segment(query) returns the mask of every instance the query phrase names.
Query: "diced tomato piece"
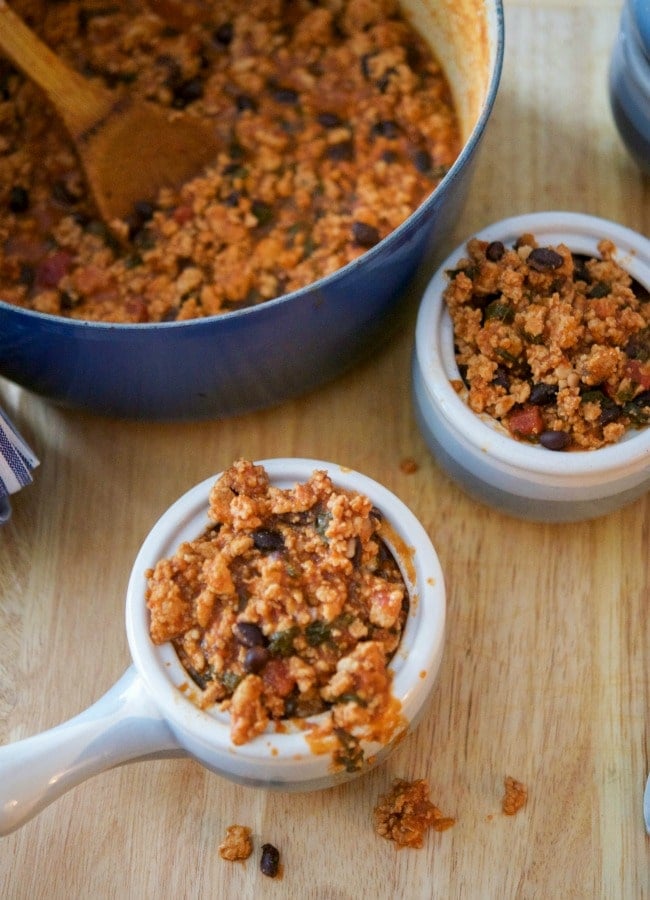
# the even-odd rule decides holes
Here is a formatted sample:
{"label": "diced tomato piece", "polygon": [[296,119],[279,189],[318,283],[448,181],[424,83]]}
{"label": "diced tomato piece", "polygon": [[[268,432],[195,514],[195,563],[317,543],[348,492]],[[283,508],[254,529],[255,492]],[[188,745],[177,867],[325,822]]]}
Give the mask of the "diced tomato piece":
{"label": "diced tomato piece", "polygon": [[287,661],[281,658],[272,658],[265,666],[262,677],[266,687],[269,692],[280,697],[285,697],[289,695],[295,686],[295,679],[290,675]]}
{"label": "diced tomato piece", "polygon": [[634,383],[642,387],[645,390],[650,389],[650,362],[646,362],[636,359],[632,359],[627,362],[625,370],[627,376],[631,378]]}
{"label": "diced tomato piece", "polygon": [[512,411],[508,418],[508,426],[511,432],[517,436],[528,438],[540,434],[544,429],[544,424],[541,412],[538,406],[532,405],[527,405]]}
{"label": "diced tomato piece", "polygon": [[39,264],[36,271],[36,283],[38,287],[45,288],[49,288],[56,287],[59,283],[63,276],[67,274],[71,267],[73,258],[71,254],[64,250],[58,250],[53,254],[43,259]]}
{"label": "diced tomato piece", "polygon": [[191,220],[194,214],[191,206],[187,205],[180,205],[173,211],[173,218],[176,223],[182,226]]}
{"label": "diced tomato piece", "polygon": [[125,300],[125,309],[131,321],[139,323],[145,323],[149,321],[148,311],[146,303],[143,299],[139,298],[130,297]]}

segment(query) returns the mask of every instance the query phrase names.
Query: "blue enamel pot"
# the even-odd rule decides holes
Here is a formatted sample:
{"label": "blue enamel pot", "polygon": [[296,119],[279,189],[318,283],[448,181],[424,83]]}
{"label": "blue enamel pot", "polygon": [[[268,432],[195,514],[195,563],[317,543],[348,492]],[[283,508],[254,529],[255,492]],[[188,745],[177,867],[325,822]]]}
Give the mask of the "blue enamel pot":
{"label": "blue enamel pot", "polygon": [[443,246],[459,215],[470,186],[473,163],[495,100],[502,67],[504,36],[503,10],[500,0],[446,0],[419,2],[402,3],[422,35],[430,41],[451,83],[465,144],[458,158],[434,193],[396,230],[352,263],[307,287],[254,307],[192,321],[129,325],[84,322],[20,309],[0,300],[0,375],[56,403],[108,416],[154,420],[190,420],[224,418],[276,405],[312,390],[337,377],[388,338],[406,287],[425,257]]}

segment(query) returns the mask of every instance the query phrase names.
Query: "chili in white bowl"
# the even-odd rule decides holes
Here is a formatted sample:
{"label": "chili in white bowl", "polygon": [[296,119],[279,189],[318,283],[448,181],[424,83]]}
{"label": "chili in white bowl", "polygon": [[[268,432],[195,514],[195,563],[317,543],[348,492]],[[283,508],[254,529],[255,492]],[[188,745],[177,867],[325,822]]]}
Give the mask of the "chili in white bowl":
{"label": "chili in white bowl", "polygon": [[[567,212],[542,212],[506,219],[479,232],[470,243],[476,259],[468,259],[468,244],[461,245],[441,266],[425,290],[417,320],[413,373],[413,391],[416,414],[425,440],[441,467],[476,499],[511,515],[541,521],[573,521],[601,516],[639,497],[650,487],[650,430],[647,426],[647,355],[645,351],[650,283],[650,241],[631,230],[597,217]],[[490,252],[496,272],[502,254],[515,254],[515,265],[495,282],[483,271],[485,308],[478,304],[454,324],[445,300],[459,271]],[[567,297],[580,295],[581,304],[593,304],[592,323],[573,317],[573,333],[559,340],[555,359],[546,345],[552,316],[558,316]],[[538,301],[539,327],[531,325],[530,309],[521,312],[534,287],[517,268],[534,250],[541,270],[555,267],[558,276],[535,273],[553,289],[547,291],[551,312]],[[622,347],[613,342],[615,320],[607,317],[622,295],[632,288],[638,300],[634,341],[628,334]],[[475,339],[484,349],[483,399],[473,393],[472,375],[481,369],[481,362],[466,355],[472,315],[486,332]],[[600,284],[596,273],[609,265],[606,255],[629,275],[629,286]],[[593,335],[572,359],[569,347],[605,321],[611,333],[597,347]],[[566,411],[571,404],[582,411],[581,441],[577,439]],[[616,372],[631,374],[624,386],[630,394],[611,396]],[[485,328],[491,305],[495,311],[496,329]],[[470,281],[476,273],[468,270],[462,277]],[[547,403],[555,404],[552,415],[544,408]],[[545,365],[537,364],[542,353],[546,355]]]}
{"label": "chili in white bowl", "polygon": [[[373,479],[341,466],[309,459],[274,459],[260,462],[274,487],[290,492],[298,482],[306,482],[315,471],[327,473],[339,494],[368,498],[382,523],[381,536],[396,563],[408,594],[408,612],[403,621],[400,640],[387,666],[393,727],[388,728],[382,706],[380,730],[350,728],[353,765],[347,765],[338,727],[332,728],[332,708],[296,719],[289,715],[278,718],[240,744],[233,742],[229,710],[195,703],[197,689],[172,642],[154,643],[150,635],[151,617],[146,600],[147,582],[159,561],[172,557],[185,542],[195,541],[213,524],[208,517],[209,495],[216,482],[212,477],[190,490],[164,513],[145,540],[135,562],[127,588],[126,627],[133,663],[112,689],[87,710],[65,724],[33,737],[0,748],[0,835],[15,830],[67,790],[95,774],[127,762],[142,759],[189,755],[217,774],[246,785],[290,791],[306,791],[334,786],[365,772],[388,756],[420,719],[434,686],[443,653],[445,622],[445,585],[438,557],[424,528],[402,501]],[[341,708],[373,700],[370,695],[328,705]]]}

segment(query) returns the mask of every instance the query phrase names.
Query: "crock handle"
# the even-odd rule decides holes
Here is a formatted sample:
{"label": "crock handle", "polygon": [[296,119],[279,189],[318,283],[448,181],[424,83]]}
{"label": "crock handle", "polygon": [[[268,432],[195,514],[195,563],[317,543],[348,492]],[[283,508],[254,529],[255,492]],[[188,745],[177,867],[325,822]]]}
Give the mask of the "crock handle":
{"label": "crock handle", "polygon": [[68,790],[92,776],[127,762],[145,758],[186,755],[150,697],[147,688],[135,668],[131,666],[116,684],[93,705],[67,722],[35,736],[0,747],[0,835],[6,835],[17,829]]}

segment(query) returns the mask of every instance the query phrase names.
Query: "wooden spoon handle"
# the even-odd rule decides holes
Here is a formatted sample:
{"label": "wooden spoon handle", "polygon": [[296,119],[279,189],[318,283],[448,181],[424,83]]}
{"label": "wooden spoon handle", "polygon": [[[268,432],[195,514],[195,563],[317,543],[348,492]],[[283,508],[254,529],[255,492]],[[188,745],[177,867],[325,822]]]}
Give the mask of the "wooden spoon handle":
{"label": "wooden spoon handle", "polygon": [[0,49],[31,79],[44,91],[58,111],[67,127],[75,138],[81,137],[108,113],[114,105],[115,97],[111,92],[85,79],[61,61],[24,23],[9,7],[4,0],[0,0]]}

